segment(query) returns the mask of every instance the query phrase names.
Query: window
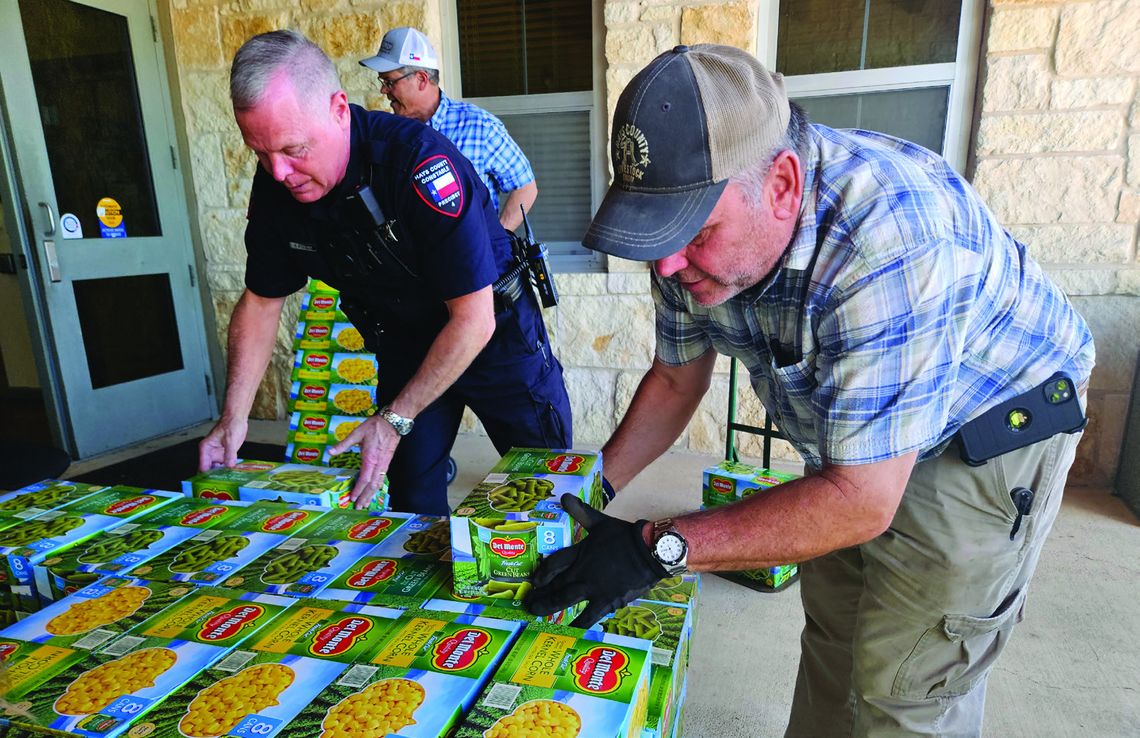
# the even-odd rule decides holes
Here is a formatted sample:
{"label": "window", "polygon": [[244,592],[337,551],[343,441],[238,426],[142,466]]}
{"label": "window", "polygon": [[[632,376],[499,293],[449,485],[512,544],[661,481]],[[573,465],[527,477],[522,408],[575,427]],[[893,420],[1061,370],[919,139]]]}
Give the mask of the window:
{"label": "window", "polygon": [[540,195],[528,217],[536,236],[549,246],[555,268],[560,271],[602,271],[602,257],[582,247],[580,242],[604,191],[604,161],[599,163],[601,127],[597,56],[598,14],[592,0],[454,0],[454,14],[459,65],[450,78],[461,80],[461,97],[497,115],[531,161]]}
{"label": "window", "polygon": [[982,0],[763,0],[758,56],[786,77],[788,96],[805,108],[812,120],[836,127],[859,127],[898,136],[943,154],[960,172],[965,169],[982,12]]}

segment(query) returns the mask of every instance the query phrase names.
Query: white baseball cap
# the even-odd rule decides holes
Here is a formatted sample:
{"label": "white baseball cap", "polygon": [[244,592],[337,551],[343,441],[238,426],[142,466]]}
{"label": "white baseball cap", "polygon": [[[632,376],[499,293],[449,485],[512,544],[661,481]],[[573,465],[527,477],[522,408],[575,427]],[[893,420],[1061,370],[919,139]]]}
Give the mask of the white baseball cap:
{"label": "white baseball cap", "polygon": [[406,66],[414,66],[435,69],[439,69],[438,57],[432,45],[425,35],[414,27],[400,27],[388,31],[384,36],[377,54],[358,62],[363,66],[381,73],[388,72]]}

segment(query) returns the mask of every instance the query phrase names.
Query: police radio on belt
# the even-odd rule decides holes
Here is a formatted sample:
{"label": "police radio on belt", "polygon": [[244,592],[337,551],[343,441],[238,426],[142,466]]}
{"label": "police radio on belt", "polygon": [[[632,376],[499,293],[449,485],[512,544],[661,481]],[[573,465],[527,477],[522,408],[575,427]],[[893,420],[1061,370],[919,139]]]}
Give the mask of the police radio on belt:
{"label": "police radio on belt", "polygon": [[526,233],[525,239],[508,230],[515,264],[492,285],[496,301],[496,310],[501,309],[513,301],[521,299],[528,280],[537,289],[542,307],[551,307],[557,305],[557,294],[547,259],[547,249],[544,244],[535,240],[532,233],[524,209],[522,215]]}

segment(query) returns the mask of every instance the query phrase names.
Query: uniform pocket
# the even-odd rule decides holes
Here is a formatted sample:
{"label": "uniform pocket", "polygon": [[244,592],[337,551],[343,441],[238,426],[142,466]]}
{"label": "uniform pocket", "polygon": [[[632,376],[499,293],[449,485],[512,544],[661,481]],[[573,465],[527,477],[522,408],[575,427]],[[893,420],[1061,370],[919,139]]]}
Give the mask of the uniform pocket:
{"label": "uniform pocket", "polygon": [[969,692],[982,677],[986,675],[1007,643],[1013,629],[1023,619],[1026,590],[1022,589],[1007,597],[1001,608],[988,618],[956,614],[945,614],[938,625],[927,630],[901,665],[892,686],[892,696],[918,700],[931,698],[960,696]]}

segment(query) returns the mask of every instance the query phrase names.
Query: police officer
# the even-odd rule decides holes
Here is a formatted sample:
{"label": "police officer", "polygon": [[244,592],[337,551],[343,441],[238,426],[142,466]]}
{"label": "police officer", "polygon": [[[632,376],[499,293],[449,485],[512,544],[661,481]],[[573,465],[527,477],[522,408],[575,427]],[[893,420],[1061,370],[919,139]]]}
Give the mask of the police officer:
{"label": "police officer", "polygon": [[534,295],[524,277],[502,282],[514,265],[509,237],[500,225],[487,190],[450,141],[416,121],[348,104],[333,63],[315,44],[294,31],[276,31],[253,37],[238,50],[231,69],[231,95],[238,127],[260,163],[252,188],[245,239],[247,251],[246,288],[230,320],[227,394],[221,420],[200,444],[200,469],[232,464],[245,437],[249,410],[272,350],[284,301],[314,276],[341,290],[343,308],[379,360],[378,412],[330,450],[334,455],[360,443],[362,468],[351,498],[362,507],[387,473],[393,509],[446,515],[446,464],[465,406],[473,408],[500,454],[511,446],[570,447],[571,419],[561,366],[551,351]]}

